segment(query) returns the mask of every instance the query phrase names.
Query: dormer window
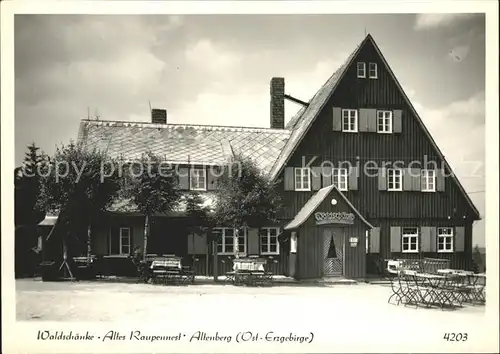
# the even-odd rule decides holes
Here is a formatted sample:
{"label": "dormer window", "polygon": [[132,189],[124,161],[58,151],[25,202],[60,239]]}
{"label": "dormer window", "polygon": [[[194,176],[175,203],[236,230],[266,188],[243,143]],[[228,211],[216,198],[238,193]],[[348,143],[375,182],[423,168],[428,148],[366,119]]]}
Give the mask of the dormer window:
{"label": "dormer window", "polygon": [[206,190],[207,188],[207,181],[206,170],[202,168],[193,168],[195,169],[191,169],[190,178],[190,189],[193,190]]}
{"label": "dormer window", "polygon": [[366,78],[366,63],[362,62],[358,62],[357,65],[357,77],[360,78]]}
{"label": "dormer window", "polygon": [[377,65],[376,63],[369,63],[369,78],[372,79],[376,79],[378,78]]}

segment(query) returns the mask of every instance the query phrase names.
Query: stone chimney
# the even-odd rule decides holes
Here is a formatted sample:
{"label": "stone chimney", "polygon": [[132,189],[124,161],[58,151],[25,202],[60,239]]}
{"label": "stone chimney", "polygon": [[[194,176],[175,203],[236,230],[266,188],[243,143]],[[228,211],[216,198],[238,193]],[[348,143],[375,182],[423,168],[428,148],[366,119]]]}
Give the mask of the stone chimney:
{"label": "stone chimney", "polygon": [[167,111],[164,109],[152,109],[151,112],[151,122],[155,124],[167,124]]}
{"label": "stone chimney", "polygon": [[270,88],[270,127],[273,129],[284,129],[285,121],[284,97],[285,93],[285,83],[284,78],[279,77],[275,77],[271,79]]}

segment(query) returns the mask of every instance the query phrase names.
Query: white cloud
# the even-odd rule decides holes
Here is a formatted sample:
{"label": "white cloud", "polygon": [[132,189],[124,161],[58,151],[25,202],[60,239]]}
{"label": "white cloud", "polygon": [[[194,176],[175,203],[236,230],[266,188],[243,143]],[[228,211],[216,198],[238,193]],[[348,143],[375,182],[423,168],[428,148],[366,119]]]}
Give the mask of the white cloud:
{"label": "white cloud", "polygon": [[414,28],[417,30],[422,30],[434,28],[438,27],[447,26],[455,22],[472,16],[472,14],[445,13],[424,13],[420,14],[417,14]]}
{"label": "white cloud", "polygon": [[240,65],[241,65],[240,57],[226,49],[218,47],[208,39],[203,39],[198,41],[195,45],[187,49],[185,55],[188,61],[198,68],[211,74],[219,74],[228,70],[231,70]]}
{"label": "white cloud", "polygon": [[267,86],[263,86],[259,94],[240,92],[236,92],[232,94],[221,94],[206,92],[199,94],[195,101],[187,102],[171,113],[169,120],[172,123],[183,123],[207,125],[242,126],[265,127],[269,127],[269,95]]}

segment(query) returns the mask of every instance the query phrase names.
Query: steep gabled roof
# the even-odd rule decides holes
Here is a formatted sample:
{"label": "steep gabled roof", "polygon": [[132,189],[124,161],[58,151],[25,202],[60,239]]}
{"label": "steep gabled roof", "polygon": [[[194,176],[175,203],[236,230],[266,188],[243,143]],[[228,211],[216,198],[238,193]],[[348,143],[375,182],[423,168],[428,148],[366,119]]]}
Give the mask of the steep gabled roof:
{"label": "steep gabled roof", "polygon": [[106,151],[109,156],[115,158],[122,158],[129,161],[140,158],[143,153],[150,151],[164,158],[168,162],[175,164],[196,164],[219,165],[225,163],[230,154],[239,153],[254,160],[260,169],[267,173],[275,162],[290,135],[290,131],[286,129],[250,128],[241,127],[167,124],[137,123],[139,122],[81,120],[77,143],[88,149],[96,148]]}
{"label": "steep gabled roof", "polygon": [[365,45],[367,41],[370,41],[378,54],[387,70],[391,76],[404,99],[425,134],[451,174],[453,179],[465,197],[468,203],[479,219],[480,214],[458,179],[428,130],[409,99],[374,40],[369,33],[365,38],[351,54],[346,61],[328,80],[318,91],[311,100],[308,106],[301,108],[297,114],[293,117],[287,125],[287,129],[291,130],[290,137],[286,143],[281,154],[276,160],[270,172],[271,179],[276,179],[300,144],[305,136],[307,132],[335,91],[349,67],[350,67],[361,48]]}
{"label": "steep gabled roof", "polygon": [[384,65],[394,81],[397,87],[403,96],[406,103],[411,110],[411,111],[416,118],[417,122],[424,132],[424,133],[437,153],[444,163],[447,170],[449,170],[450,174],[464,196],[469,205],[480,221],[481,218],[480,213],[474,204],[450,166],[445,157],[430,133],[423,122],[423,121],[412,104],[410,100],[404,91],[402,87],[379,48],[371,36],[372,35],[368,35],[377,53],[380,57]]}
{"label": "steep gabled roof", "polygon": [[270,178],[275,179],[291,157],[311,126],[314,121],[330,98],[357,54],[364,43],[369,39],[368,35],[349,56],[341,67],[337,69],[334,73],[318,91],[309,102],[308,106],[302,108],[290,121],[287,125],[287,129],[291,129],[291,135],[278,158],[270,171]]}

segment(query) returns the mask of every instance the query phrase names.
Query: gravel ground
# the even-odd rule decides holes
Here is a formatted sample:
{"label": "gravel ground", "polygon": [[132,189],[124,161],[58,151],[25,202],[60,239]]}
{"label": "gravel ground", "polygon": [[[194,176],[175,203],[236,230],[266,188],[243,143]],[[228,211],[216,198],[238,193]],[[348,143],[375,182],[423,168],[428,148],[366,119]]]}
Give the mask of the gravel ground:
{"label": "gravel ground", "polygon": [[262,318],[262,313],[270,313],[285,321],[293,313],[294,319],[298,315],[307,318],[313,313],[332,318],[355,318],[360,316],[365,318],[378,319],[382,323],[395,320],[406,321],[409,315],[446,321],[458,319],[468,323],[481,321],[486,307],[478,305],[473,306],[469,305],[455,311],[397,306],[386,303],[392,289],[386,285],[375,285],[371,284],[320,286],[280,286],[260,288],[238,287],[231,285],[206,285],[172,286],[95,282],[44,282],[30,279],[16,280],[17,319],[35,321],[113,321],[142,320],[154,321],[177,316],[199,318],[201,313],[205,316],[221,317],[221,308],[237,309],[239,316],[247,318],[258,317]]}

